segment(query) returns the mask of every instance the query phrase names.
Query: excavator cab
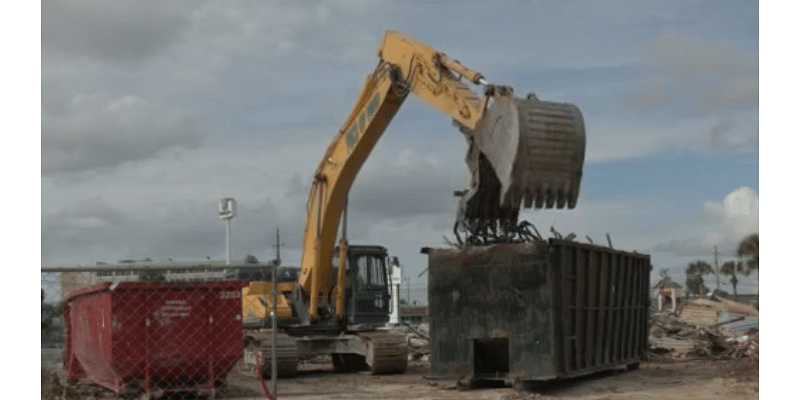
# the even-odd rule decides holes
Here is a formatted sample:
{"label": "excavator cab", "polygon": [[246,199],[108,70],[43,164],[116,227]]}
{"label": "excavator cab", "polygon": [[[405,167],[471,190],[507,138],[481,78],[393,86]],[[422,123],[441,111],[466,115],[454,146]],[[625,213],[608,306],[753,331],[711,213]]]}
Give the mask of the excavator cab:
{"label": "excavator cab", "polygon": [[[345,307],[347,311],[347,324],[383,324],[388,323],[391,310],[391,297],[389,285],[390,284],[387,266],[387,260],[388,254],[387,249],[381,246],[365,245],[349,245],[346,277],[347,281],[345,300]],[[334,257],[334,270],[338,270],[338,259]],[[339,253],[337,247],[334,253]]]}

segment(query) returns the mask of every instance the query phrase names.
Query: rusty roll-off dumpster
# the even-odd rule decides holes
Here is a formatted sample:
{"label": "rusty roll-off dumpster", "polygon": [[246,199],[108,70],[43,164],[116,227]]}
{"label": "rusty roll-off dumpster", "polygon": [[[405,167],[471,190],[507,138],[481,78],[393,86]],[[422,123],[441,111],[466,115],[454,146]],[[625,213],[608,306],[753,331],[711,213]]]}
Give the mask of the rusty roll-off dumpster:
{"label": "rusty roll-off dumpster", "polygon": [[431,349],[431,379],[452,379],[471,384],[484,380],[500,380],[516,385],[578,376],[619,367],[636,367],[647,350],[649,287],[651,266],[649,256],[616,250],[606,247],[561,240],[552,239],[533,243],[504,244],[456,249],[423,249],[428,255],[428,291]]}
{"label": "rusty roll-off dumpster", "polygon": [[120,393],[143,394],[147,397],[182,391],[213,395],[242,354],[241,288],[248,283],[243,281],[219,282],[153,283],[106,283],[79,290],[69,295],[64,305],[67,337],[64,364],[68,379],[89,381]]}

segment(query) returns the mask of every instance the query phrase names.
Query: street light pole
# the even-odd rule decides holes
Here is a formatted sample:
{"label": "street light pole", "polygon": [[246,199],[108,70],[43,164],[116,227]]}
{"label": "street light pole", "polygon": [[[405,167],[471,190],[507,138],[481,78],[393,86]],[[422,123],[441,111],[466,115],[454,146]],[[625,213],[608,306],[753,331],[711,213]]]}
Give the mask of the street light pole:
{"label": "street light pole", "polygon": [[[272,322],[271,336],[272,340],[271,345],[271,391],[273,398],[277,399],[277,331],[277,271],[280,264],[279,258],[277,258],[272,269],[272,291],[271,324]],[[278,235],[278,246],[280,243]]]}
{"label": "street light pole", "polygon": [[230,265],[230,223],[231,219],[235,216],[236,212],[236,201],[232,198],[220,198],[219,214],[219,218],[226,220],[226,264]]}
{"label": "street light pole", "polygon": [[231,219],[227,217],[226,222],[226,264],[230,265],[230,227]]}

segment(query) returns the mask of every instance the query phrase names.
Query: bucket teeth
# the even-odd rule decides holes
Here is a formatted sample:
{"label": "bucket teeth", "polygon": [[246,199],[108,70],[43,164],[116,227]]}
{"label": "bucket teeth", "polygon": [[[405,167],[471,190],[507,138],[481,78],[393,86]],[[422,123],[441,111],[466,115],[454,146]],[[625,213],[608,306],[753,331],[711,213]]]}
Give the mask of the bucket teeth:
{"label": "bucket teeth", "polygon": [[459,213],[459,221],[487,220],[492,221],[504,219],[515,223],[519,208],[575,208],[578,198],[586,147],[584,122],[580,110],[572,104],[540,101],[534,97],[526,99],[515,98],[510,92],[499,91],[494,95],[492,104],[475,130],[462,129],[470,145],[467,162],[471,172],[470,188],[462,198]]}

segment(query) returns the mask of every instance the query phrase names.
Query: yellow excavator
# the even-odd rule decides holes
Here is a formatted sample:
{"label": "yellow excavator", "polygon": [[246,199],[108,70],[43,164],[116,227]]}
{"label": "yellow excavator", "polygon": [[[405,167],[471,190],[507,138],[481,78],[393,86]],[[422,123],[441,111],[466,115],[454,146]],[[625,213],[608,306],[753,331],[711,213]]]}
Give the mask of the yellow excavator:
{"label": "yellow excavator", "polygon": [[[585,132],[581,113],[575,105],[540,101],[533,95],[517,99],[510,87],[489,84],[483,75],[423,43],[397,32],[387,30],[378,52],[379,64],[367,78],[353,109],[327,149],[314,175],[306,206],[307,212],[300,268],[283,267],[277,271],[284,277],[278,284],[278,376],[293,376],[299,359],[325,354],[331,355],[336,369],[370,369],[374,374],[405,373],[407,348],[405,336],[376,328],[388,322],[390,310],[387,249],[379,246],[356,246],[348,244],[346,233],[346,211],[348,194],[358,172],[410,92],[451,117],[468,142],[469,148],[466,160],[471,174],[468,189],[461,191],[455,229],[469,237],[514,238],[520,208],[574,208],[577,202],[585,151]],[[245,328],[245,361],[253,367],[259,351],[269,365],[272,343],[266,320],[273,308],[268,294],[273,289],[270,283],[254,281],[244,289]],[[480,95],[471,89],[470,84],[483,87]]]}

